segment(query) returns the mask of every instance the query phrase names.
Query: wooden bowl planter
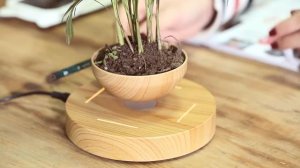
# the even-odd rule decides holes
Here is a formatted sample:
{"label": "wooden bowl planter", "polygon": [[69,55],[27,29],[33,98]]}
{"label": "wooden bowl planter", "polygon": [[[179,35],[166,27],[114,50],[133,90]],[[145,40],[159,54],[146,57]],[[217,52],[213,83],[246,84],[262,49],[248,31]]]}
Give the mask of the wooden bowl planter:
{"label": "wooden bowl planter", "polygon": [[[120,23],[118,1],[112,0],[113,8],[116,20],[118,43],[121,47],[127,42],[129,49],[120,50],[110,50],[106,53],[104,48],[95,52],[91,59],[93,73],[98,82],[101,84],[102,89],[100,89],[92,83],[85,85],[72,93],[66,103],[66,131],[67,135],[74,144],[80,148],[92,154],[106,158],[123,161],[144,162],[164,160],[178,157],[186,155],[199,149],[208,143],[212,138],[215,132],[216,104],[214,98],[210,92],[200,85],[186,79],[182,79],[186,72],[188,59],[187,54],[183,51],[183,59],[178,52],[172,48],[163,49],[159,28],[159,1],[146,1],[147,9],[147,37],[142,36],[137,18],[138,1],[122,1],[123,5],[129,14],[128,18],[131,29],[132,41],[125,35],[123,27]],[[116,73],[112,73],[98,67],[95,62],[96,61],[102,66],[109,69],[108,65],[105,59],[111,57],[108,61],[121,61],[119,62],[108,62],[114,65],[112,72],[117,65],[123,64],[122,60],[116,60],[122,58],[127,58],[128,54],[133,54],[134,58],[143,58],[152,65],[156,64],[159,68],[153,66],[149,66],[155,70],[147,69],[150,73],[155,72],[159,69],[167,66],[172,62],[170,69],[179,66],[172,70],[157,74],[151,75],[139,76],[121,75]],[[67,25],[68,43],[72,39],[73,33],[72,20],[76,7],[81,1],[75,1],[67,12]],[[157,100],[155,106],[141,110],[137,108],[127,108],[125,103],[121,100],[126,100],[133,101],[133,104],[145,104],[136,102],[145,102],[153,100]],[[128,74],[138,74],[134,70],[141,68],[143,63],[141,59],[140,61],[130,63],[136,63],[132,69],[125,66],[117,67],[127,69],[121,72]],[[152,23],[151,19],[155,15],[156,27],[156,32],[151,33]],[[156,14],[153,15],[154,11],[154,2],[156,3]],[[152,53],[159,53],[159,57],[154,59],[152,56],[158,56]],[[120,51],[117,56],[114,51]],[[152,38],[157,40],[152,42]],[[163,59],[168,59],[164,63]],[[103,93],[104,89],[108,92]],[[128,62],[132,61],[128,58]],[[98,61],[98,54],[100,57]],[[167,57],[161,57],[163,55]]]}
{"label": "wooden bowl planter", "polygon": [[[77,146],[87,152],[101,157],[115,160],[135,162],[147,162],[165,160],[175,158],[186,155],[199,149],[208,143],[212,139],[215,132],[216,106],[214,98],[210,92],[200,85],[186,79],[182,79],[187,69],[187,55],[183,51],[185,58],[183,64],[175,69],[164,73],[153,75],[139,76],[121,75],[105,71],[94,64],[99,51],[91,57],[93,71],[96,78],[102,86],[108,91],[101,94],[93,99],[92,103],[84,103],[84,99],[100,89],[92,83],[83,86],[71,94],[66,103],[67,118],[66,125],[66,130],[68,138]],[[134,101],[146,101],[157,99],[157,103],[154,107],[141,110],[133,108],[127,108],[123,101],[118,98]]]}
{"label": "wooden bowl planter", "polygon": [[100,50],[96,51],[91,59],[92,65],[92,69],[95,77],[100,84],[109,92],[113,95],[121,99],[140,102],[144,101],[148,101],[157,99],[166,95],[173,90],[177,83],[182,79],[186,72],[187,68],[187,63],[188,59],[187,54],[183,51],[185,59],[182,65],[170,71],[159,74],[151,75],[140,76],[136,76],[122,75],[106,71],[100,68],[95,64],[95,60]]}

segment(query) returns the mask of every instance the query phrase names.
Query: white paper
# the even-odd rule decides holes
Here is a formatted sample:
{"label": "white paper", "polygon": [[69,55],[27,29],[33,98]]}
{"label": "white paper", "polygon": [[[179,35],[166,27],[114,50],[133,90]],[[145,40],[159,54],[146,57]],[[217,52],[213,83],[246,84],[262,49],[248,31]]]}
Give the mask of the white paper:
{"label": "white paper", "polygon": [[194,38],[186,42],[198,45],[202,45],[221,51],[228,53],[232,55],[251,59],[288,69],[294,71],[299,71],[300,62],[298,58],[294,57],[293,52],[291,51],[284,52],[273,50],[271,48],[268,44],[264,44],[260,43],[260,40],[268,36],[269,31],[277,24],[281,21],[291,16],[291,10],[300,9],[300,0],[254,0],[254,4],[250,10],[239,18],[240,23],[226,30],[219,32],[217,32],[212,36],[204,41],[201,37]]}
{"label": "white paper", "polygon": [[[36,23],[37,26],[41,28],[48,28],[62,23],[62,19],[64,14],[67,10],[70,7],[71,3],[65,5],[57,8],[46,9],[37,7],[27,4],[23,3],[22,4],[20,0],[7,0],[6,6],[0,8],[0,17],[4,18],[6,17],[10,18],[11,17],[18,18],[27,21],[31,22]],[[76,9],[76,13],[75,17],[89,13],[103,8],[110,5],[112,1],[108,0],[101,0],[101,5],[97,2],[94,0],[85,0],[80,3]]]}

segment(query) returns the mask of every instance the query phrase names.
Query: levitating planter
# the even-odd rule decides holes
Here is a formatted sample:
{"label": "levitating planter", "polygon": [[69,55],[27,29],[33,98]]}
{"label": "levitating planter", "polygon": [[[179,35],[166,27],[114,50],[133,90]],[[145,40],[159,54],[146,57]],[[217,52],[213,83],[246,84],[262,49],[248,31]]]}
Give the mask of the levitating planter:
{"label": "levitating planter", "polygon": [[[92,65],[92,69],[96,79],[94,82],[85,85],[72,93],[68,99],[66,105],[67,116],[66,131],[69,138],[74,144],[83,150],[98,156],[115,160],[125,161],[142,162],[165,160],[182,156],[198,150],[209,142],[212,138],[215,132],[216,105],[214,98],[209,91],[200,85],[183,78],[186,72],[188,59],[187,54],[183,51],[179,51],[183,61],[176,67],[164,72],[147,75],[124,75],[108,71],[107,69],[100,68],[98,58],[105,49],[101,49],[94,54],[91,59]],[[136,39],[129,40],[127,37],[128,46],[132,49],[135,48],[133,53],[144,58],[139,35],[135,35]],[[109,48],[109,52],[105,56],[100,62],[104,64],[108,55],[113,54],[113,59],[120,59],[122,54],[118,53]],[[157,45],[159,49],[158,54],[164,51],[159,41],[160,36],[156,35]],[[97,92],[100,93],[99,90],[103,92],[92,99],[89,98]],[[136,26],[133,30],[139,30],[138,25],[132,22],[131,27]],[[152,43],[148,38],[142,44]],[[114,11],[118,9],[113,0]],[[136,0],[131,6],[138,5]],[[131,46],[130,42],[135,42],[133,46]],[[122,1],[122,3],[127,2],[132,2],[134,1]],[[147,65],[146,59],[144,69]],[[120,42],[120,47],[124,45]],[[86,104],[87,100],[92,100]],[[138,18],[136,15],[132,18]],[[69,12],[74,13],[70,9]],[[117,25],[121,22],[117,21]]]}
{"label": "levitating planter", "polygon": [[167,72],[158,74],[150,75],[136,76],[126,75],[122,75],[106,71],[98,67],[95,63],[96,58],[98,55],[97,51],[92,57],[91,61],[92,63],[92,69],[95,77],[98,82],[109,92],[113,95],[121,99],[133,101],[139,101],[137,102],[155,100],[166,95],[173,90],[176,85],[183,77],[186,72],[187,68],[187,57],[185,52],[184,55],[184,62],[177,68]]}
{"label": "levitating planter", "polygon": [[[187,56],[185,61],[179,68],[160,74],[145,76],[130,76],[114,74],[101,69],[93,63],[93,67],[94,74],[100,85],[95,82],[86,85],[71,94],[66,104],[67,116],[67,123],[66,128],[67,134],[71,141],[80,148],[88,152],[102,157],[116,160],[140,162],[164,160],[182,156],[197,150],[207,144],[212,138],[215,132],[215,126],[216,108],[214,97],[203,87],[191,81],[184,79],[180,80],[185,74],[187,63]],[[145,101],[156,100],[156,106],[145,109],[134,109],[127,106],[124,100],[137,101]],[[107,90],[95,98],[88,104],[84,103],[91,95],[98,91],[102,86]],[[93,62],[97,54],[92,57]]]}

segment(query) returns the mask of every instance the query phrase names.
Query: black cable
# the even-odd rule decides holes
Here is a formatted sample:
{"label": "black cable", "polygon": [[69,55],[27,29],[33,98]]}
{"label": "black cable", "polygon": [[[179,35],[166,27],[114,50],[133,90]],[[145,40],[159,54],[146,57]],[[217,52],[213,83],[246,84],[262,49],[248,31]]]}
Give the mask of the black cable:
{"label": "black cable", "polygon": [[58,92],[52,91],[54,92],[40,91],[30,91],[32,92],[20,93],[14,94],[0,99],[0,103],[5,103],[17,98],[33,95],[44,95],[51,96],[53,98],[60,100],[64,102],[66,102],[70,94],[71,93],[62,92]]}

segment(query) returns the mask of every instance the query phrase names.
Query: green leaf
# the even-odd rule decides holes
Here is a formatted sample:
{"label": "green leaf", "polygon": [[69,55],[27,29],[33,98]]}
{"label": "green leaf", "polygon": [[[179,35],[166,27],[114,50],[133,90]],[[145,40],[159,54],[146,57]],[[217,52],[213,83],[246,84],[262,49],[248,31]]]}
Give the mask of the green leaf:
{"label": "green leaf", "polygon": [[101,64],[104,62],[102,61],[96,61],[95,63],[96,65]]}
{"label": "green leaf", "polygon": [[70,44],[72,39],[73,39],[74,33],[73,25],[72,21],[73,17],[75,14],[77,5],[81,3],[83,1],[81,0],[74,0],[73,3],[68,9],[65,13],[63,17],[63,21],[65,17],[66,19],[66,31],[65,29],[67,37],[66,40],[67,44]]}

